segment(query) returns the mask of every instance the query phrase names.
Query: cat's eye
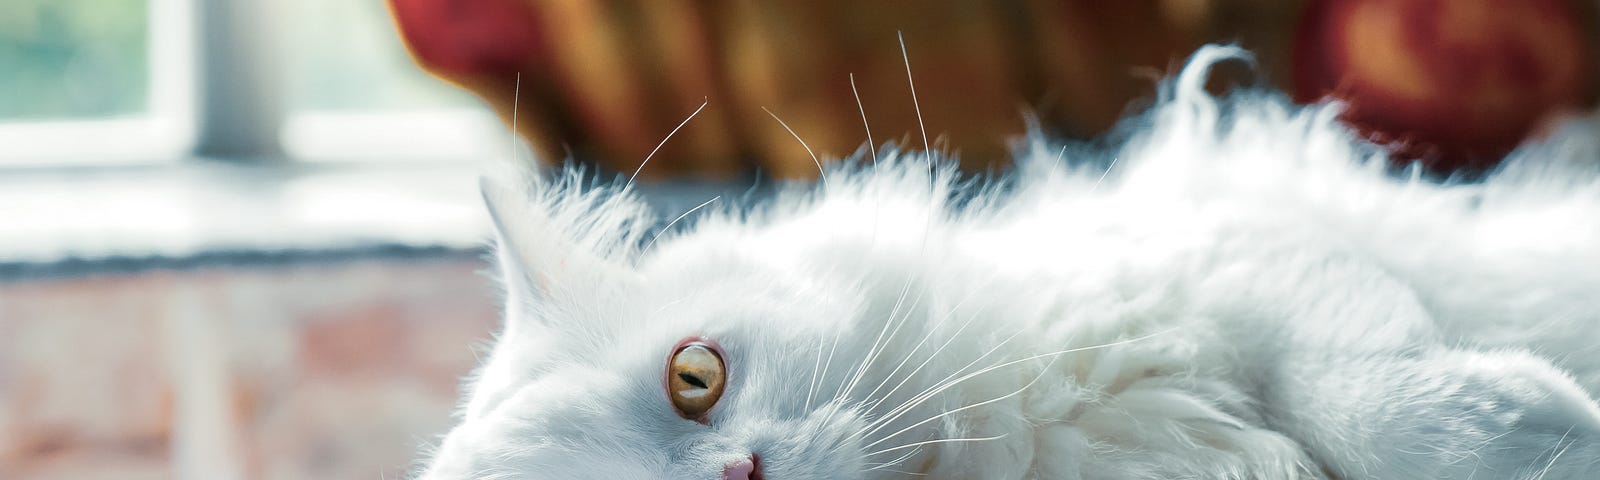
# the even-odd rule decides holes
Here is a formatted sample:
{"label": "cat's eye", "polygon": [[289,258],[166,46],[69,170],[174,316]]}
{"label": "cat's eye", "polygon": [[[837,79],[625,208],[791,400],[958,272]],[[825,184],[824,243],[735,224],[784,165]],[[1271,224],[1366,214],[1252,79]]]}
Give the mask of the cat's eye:
{"label": "cat's eye", "polygon": [[710,345],[700,341],[686,341],[676,349],[669,360],[666,373],[666,383],[667,393],[675,410],[684,418],[706,423],[706,415],[715,405],[723,394],[726,378],[725,364],[717,350]]}

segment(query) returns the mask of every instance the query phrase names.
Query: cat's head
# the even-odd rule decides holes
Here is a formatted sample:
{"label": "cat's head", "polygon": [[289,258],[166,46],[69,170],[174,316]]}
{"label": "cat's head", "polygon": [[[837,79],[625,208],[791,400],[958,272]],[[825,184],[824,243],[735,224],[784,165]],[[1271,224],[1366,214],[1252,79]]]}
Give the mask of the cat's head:
{"label": "cat's head", "polygon": [[[886,444],[868,445],[885,432],[876,430],[861,399],[872,386],[887,390],[871,371],[856,378],[880,329],[890,312],[858,279],[793,259],[799,252],[754,252],[744,237],[703,232],[691,241],[662,241],[645,262],[639,262],[641,241],[654,235],[657,223],[633,197],[604,189],[585,191],[572,179],[536,183],[533,192],[485,180],[484,194],[497,227],[499,273],[506,297],[506,324],[490,355],[469,384],[459,422],[433,454],[420,477],[426,480],[505,478],[820,479],[879,478],[886,471],[872,469],[916,451],[906,448],[869,456]],[[785,249],[780,239],[760,248]]]}

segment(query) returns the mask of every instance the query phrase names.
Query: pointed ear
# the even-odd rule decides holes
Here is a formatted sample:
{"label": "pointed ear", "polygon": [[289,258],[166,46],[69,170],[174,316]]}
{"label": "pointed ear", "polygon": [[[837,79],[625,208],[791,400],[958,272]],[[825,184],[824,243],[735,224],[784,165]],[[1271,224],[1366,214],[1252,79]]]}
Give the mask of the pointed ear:
{"label": "pointed ear", "polygon": [[508,185],[506,180],[486,176],[480,179],[480,189],[497,234],[496,256],[499,272],[508,296],[508,308],[531,308],[534,317],[546,317],[538,311],[553,303],[594,301],[586,296],[621,286],[635,275],[625,264],[609,259],[631,252],[630,242],[636,242],[637,236],[632,230],[642,220],[636,218],[643,213],[633,202],[622,199],[611,199],[602,192],[581,192],[565,184],[549,185],[516,177],[517,185],[537,184],[552,191],[534,195],[525,187]]}
{"label": "pointed ear", "polygon": [[509,294],[547,290],[552,282],[545,270],[553,263],[560,264],[560,260],[556,258],[548,259],[534,253],[543,252],[548,258],[552,252],[575,250],[572,245],[560,245],[560,238],[547,232],[540,232],[535,230],[549,228],[551,221],[535,214],[529,206],[533,200],[524,190],[510,187],[485,175],[479,179],[480,192],[495,229],[495,254],[501,279]]}

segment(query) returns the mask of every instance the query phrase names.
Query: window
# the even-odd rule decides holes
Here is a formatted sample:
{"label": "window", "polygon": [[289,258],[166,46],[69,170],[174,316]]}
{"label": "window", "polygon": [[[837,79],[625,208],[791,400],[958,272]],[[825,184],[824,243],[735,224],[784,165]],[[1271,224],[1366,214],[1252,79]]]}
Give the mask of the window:
{"label": "window", "polygon": [[12,0],[0,6],[0,72],[6,72],[8,88],[0,89],[0,117],[8,121],[51,120],[67,117],[95,117],[142,115],[147,110],[148,61],[148,1],[99,2],[90,0]]}
{"label": "window", "polygon": [[455,160],[506,156],[508,132],[471,96],[424,74],[407,57],[382,1],[122,0],[8,0],[0,3],[0,167],[169,163],[198,155],[242,161],[288,158],[298,160]]}
{"label": "window", "polygon": [[128,0],[113,2],[90,0],[10,0],[0,3],[0,166],[146,161],[174,157],[187,134],[182,91],[190,87],[180,44],[189,41],[182,13],[174,11],[176,0]]}
{"label": "window", "polygon": [[406,53],[383,1],[288,0],[281,3],[281,44],[286,54],[285,87],[287,110],[283,133],[284,143],[291,156],[312,160],[375,159],[442,159],[465,156],[476,158],[507,156],[507,132],[477,99],[421,72]]}

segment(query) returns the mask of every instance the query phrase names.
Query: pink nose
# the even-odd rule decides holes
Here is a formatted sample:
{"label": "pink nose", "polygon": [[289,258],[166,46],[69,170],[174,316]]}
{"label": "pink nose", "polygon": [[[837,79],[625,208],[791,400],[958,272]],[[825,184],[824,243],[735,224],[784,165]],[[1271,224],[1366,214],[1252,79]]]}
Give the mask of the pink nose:
{"label": "pink nose", "polygon": [[755,456],[749,458],[735,461],[725,465],[723,476],[723,480],[760,480],[761,478],[756,461]]}

